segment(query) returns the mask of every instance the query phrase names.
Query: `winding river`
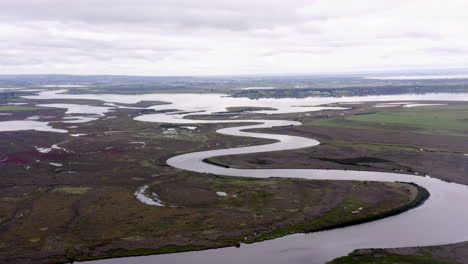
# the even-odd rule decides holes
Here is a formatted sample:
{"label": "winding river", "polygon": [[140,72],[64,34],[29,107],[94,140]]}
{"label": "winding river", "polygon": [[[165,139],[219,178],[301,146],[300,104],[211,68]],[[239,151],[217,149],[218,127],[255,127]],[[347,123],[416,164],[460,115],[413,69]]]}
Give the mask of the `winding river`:
{"label": "winding river", "polygon": [[[255,122],[260,124],[247,125],[220,129],[216,132],[227,135],[273,139],[279,141],[272,144],[189,153],[170,158],[166,163],[177,168],[198,172],[222,175],[264,178],[273,177],[281,177],[328,180],[407,181],[414,182],[426,188],[431,194],[430,198],[421,206],[401,214],[376,221],[348,227],[308,234],[297,234],[253,244],[243,244],[239,249],[234,247],[192,252],[93,261],[92,263],[133,264],[153,263],[176,264],[188,263],[192,264],[221,263],[235,264],[242,263],[266,263],[273,264],[296,263],[322,264],[327,261],[346,254],[355,249],[362,248],[373,248],[419,246],[424,246],[459,242],[468,240],[468,211],[464,209],[468,199],[468,186],[444,182],[434,178],[382,172],[303,169],[239,169],[225,168],[205,163],[203,159],[216,156],[253,153],[293,149],[316,146],[320,143],[313,139],[294,136],[247,132],[244,130],[296,125],[301,125],[297,122],[277,120],[242,120],[249,123]],[[188,120],[179,119],[172,122],[181,123],[209,123],[218,122],[237,123],[240,121],[226,120],[222,121]],[[135,118],[140,121],[161,122],[156,115],[145,115]]]}
{"label": "winding river", "polygon": [[[468,211],[466,207],[468,200],[468,186],[446,182],[427,176],[423,177],[405,174],[359,171],[325,170],[313,169],[236,169],[220,167],[205,163],[202,159],[217,156],[266,152],[311,147],[320,144],[316,140],[302,137],[251,132],[245,130],[267,128],[278,126],[302,125],[298,122],[285,120],[198,120],[184,119],[182,115],[149,114],[136,117],[137,121],[187,124],[202,123],[248,123],[247,125],[225,128],[216,131],[225,135],[275,139],[275,143],[262,145],[188,153],[171,158],[166,162],[171,166],[181,169],[204,173],[232,176],[255,177],[259,178],[278,177],[331,180],[388,181],[403,181],[416,183],[424,187],[430,192],[431,196],[423,205],[402,214],[363,224],[308,234],[295,234],[254,244],[242,244],[240,248],[231,247],[201,251],[103,260],[88,262],[94,264],[146,264],[150,263],[167,264],[189,264],[223,263],[227,264],[252,263],[264,263],[273,264],[296,263],[321,264],[329,260],[346,254],[355,249],[362,248],[378,248],[434,245],[468,241]],[[62,95],[61,98],[85,99],[83,95]],[[55,97],[55,93],[48,96]],[[299,112],[307,110],[302,108]],[[440,96],[436,99],[443,100]]]}

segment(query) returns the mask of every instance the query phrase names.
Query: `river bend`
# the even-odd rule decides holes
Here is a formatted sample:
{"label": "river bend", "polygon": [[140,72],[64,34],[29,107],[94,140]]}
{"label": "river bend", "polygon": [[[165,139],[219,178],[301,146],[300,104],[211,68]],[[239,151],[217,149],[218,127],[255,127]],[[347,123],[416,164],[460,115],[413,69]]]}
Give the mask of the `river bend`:
{"label": "river bend", "polygon": [[[216,156],[255,153],[312,147],[320,144],[316,140],[302,137],[251,132],[244,130],[267,128],[275,126],[293,126],[302,125],[298,122],[282,120],[206,120],[175,119],[164,121],[172,123],[234,123],[245,122],[253,124],[220,129],[216,132],[226,135],[272,139],[278,142],[263,145],[204,151],[180,155],[169,159],[167,163],[176,168],[197,172],[230,176],[253,177],[260,178],[279,177],[325,180],[394,181],[413,182],[424,187],[430,192],[431,196],[423,205],[398,215],[362,224],[308,234],[296,234],[253,244],[244,244],[239,248],[232,247],[193,252],[102,260],[93,262],[93,264],[131,264],[155,263],[162,264],[189,264],[223,263],[227,264],[252,263],[264,263],[273,264],[296,263],[321,264],[334,258],[344,255],[357,248],[381,248],[436,245],[459,242],[468,240],[468,211],[465,206],[468,202],[468,186],[445,182],[435,178],[383,172],[310,169],[243,169],[225,168],[202,162],[207,158]],[[150,122],[161,122],[160,115],[142,115],[135,120]]]}

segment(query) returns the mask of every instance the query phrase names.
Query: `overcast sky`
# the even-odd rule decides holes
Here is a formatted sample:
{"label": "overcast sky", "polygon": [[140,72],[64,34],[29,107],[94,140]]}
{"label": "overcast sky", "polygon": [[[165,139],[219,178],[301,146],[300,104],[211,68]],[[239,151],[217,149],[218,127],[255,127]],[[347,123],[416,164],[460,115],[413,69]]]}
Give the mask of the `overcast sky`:
{"label": "overcast sky", "polygon": [[0,74],[41,73],[160,75],[270,74],[289,73],[341,72],[346,71],[445,68],[467,67],[468,58],[468,0],[111,0],[0,0]]}

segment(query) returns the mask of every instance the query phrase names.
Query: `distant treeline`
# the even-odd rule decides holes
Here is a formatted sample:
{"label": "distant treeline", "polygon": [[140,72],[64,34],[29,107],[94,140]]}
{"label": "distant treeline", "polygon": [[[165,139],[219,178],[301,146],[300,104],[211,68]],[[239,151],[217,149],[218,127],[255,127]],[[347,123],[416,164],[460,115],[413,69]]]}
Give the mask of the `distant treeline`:
{"label": "distant treeline", "polygon": [[387,86],[367,87],[356,87],[334,88],[304,88],[300,89],[296,88],[286,88],[266,90],[237,90],[231,91],[231,96],[236,97],[246,97],[254,99],[257,98],[302,98],[316,96],[330,97],[351,96],[383,95],[401,94],[414,93],[418,94],[425,93],[457,93],[468,92],[468,85],[462,84],[457,85],[438,85],[398,86],[391,85]]}

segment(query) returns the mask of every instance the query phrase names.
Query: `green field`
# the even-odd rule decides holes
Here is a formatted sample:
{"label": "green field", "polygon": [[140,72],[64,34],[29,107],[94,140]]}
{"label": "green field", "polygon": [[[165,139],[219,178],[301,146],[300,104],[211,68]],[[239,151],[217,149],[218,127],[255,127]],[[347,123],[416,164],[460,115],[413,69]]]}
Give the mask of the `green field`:
{"label": "green field", "polygon": [[395,264],[399,263],[404,264],[457,264],[458,262],[449,259],[439,258],[434,258],[431,256],[405,255],[383,253],[378,256],[358,256],[352,255],[335,259],[327,264],[370,264],[368,263],[377,264]]}
{"label": "green field", "polygon": [[388,112],[380,112],[372,114],[362,115],[355,115],[349,118],[349,120],[367,122],[380,123],[396,125],[406,125],[424,128],[433,128],[444,129],[463,130],[468,129],[468,106],[450,106],[423,106],[412,108],[408,108],[400,111]]}
{"label": "green field", "polygon": [[412,108],[403,108],[403,109],[365,114],[353,115],[349,117],[325,119],[320,120],[309,123],[309,125],[330,126],[338,126],[354,128],[367,128],[386,129],[406,127],[415,130],[415,132],[433,134],[467,135],[468,127],[468,106],[464,105],[446,105],[444,106],[423,106]]}
{"label": "green field", "polygon": [[38,107],[34,107],[16,106],[0,106],[0,112],[15,111],[26,111],[39,110],[44,109],[46,108]]}

